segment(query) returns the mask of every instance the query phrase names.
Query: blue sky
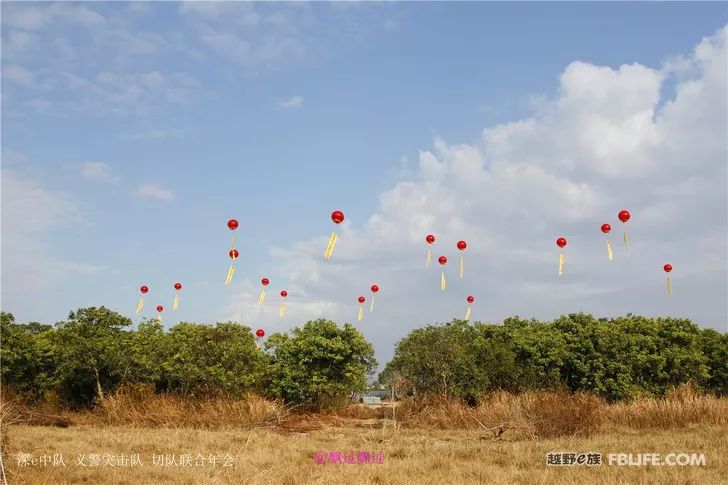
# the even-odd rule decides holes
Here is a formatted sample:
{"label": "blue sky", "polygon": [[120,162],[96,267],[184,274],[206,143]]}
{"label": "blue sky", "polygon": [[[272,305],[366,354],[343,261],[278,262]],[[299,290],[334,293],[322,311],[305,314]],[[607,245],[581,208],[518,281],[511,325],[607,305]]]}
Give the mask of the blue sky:
{"label": "blue sky", "polygon": [[[513,314],[546,318],[581,310],[609,316],[628,313],[687,316],[706,326],[726,329],[726,198],[725,175],[725,62],[726,5],[718,3],[539,3],[263,4],[2,3],[2,129],[3,187],[2,306],[21,320],[58,321],[76,307],[101,304],[134,317],[139,284],[150,285],[146,317],[159,302],[171,309],[173,281],[183,282],[181,309],[163,315],[166,323],[231,319],[275,332],[323,315],[341,322],[355,320],[356,300],[375,281],[382,286],[379,309],[359,324],[385,359],[394,341],[421,324],[463,316],[466,294],[476,294],[473,320],[496,321]],[[424,235],[432,231],[446,241],[469,240],[468,276],[440,294],[435,271],[423,273]],[[609,221],[617,229],[616,212],[631,209],[634,250],[608,267],[598,226]],[[263,310],[255,305],[261,276],[272,279],[271,290],[289,289],[289,317],[277,317],[275,296]],[[241,257],[233,286],[223,287],[230,233],[224,224],[232,216],[242,223],[236,233]],[[320,257],[331,229],[330,211],[341,208],[348,218],[331,263]],[[569,239],[567,280],[555,278],[555,237],[564,233]],[[675,295],[665,300],[662,263],[672,261]],[[454,264],[458,255],[443,248]]]}

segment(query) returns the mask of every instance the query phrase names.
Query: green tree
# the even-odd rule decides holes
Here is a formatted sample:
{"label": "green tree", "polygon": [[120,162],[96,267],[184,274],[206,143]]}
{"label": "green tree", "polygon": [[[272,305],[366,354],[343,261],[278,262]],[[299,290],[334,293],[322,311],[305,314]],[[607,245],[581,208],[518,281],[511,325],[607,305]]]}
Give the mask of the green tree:
{"label": "green tree", "polygon": [[265,346],[271,353],[270,370],[267,381],[269,394],[289,402],[321,407],[340,404],[353,391],[360,391],[366,388],[367,376],[372,374],[377,364],[374,355],[373,347],[356,328],[347,323],[341,328],[331,321],[321,319],[307,322],[302,328],[294,328],[289,334],[279,333],[271,335]]}
{"label": "green tree", "polygon": [[556,330],[552,324],[539,322],[535,320],[525,321],[514,317],[504,321],[503,329],[510,338],[510,344],[515,356],[515,365],[517,369],[517,385],[519,389],[546,389],[558,387],[562,382],[561,370],[568,355],[566,344],[562,334]]}
{"label": "green tree", "polygon": [[169,336],[164,331],[162,324],[157,320],[145,320],[138,324],[136,331],[124,332],[123,336],[123,346],[126,357],[124,361],[125,367],[121,378],[122,384],[135,383],[149,384],[159,389],[163,387],[163,369],[166,356],[168,352]]}
{"label": "green tree", "polygon": [[480,323],[476,323],[477,336],[473,341],[474,357],[478,371],[487,376],[488,384],[487,391],[504,390],[515,392],[525,389],[524,383],[524,369],[518,364],[512,336],[509,332],[513,330],[502,326]]}
{"label": "green tree", "polygon": [[398,342],[390,367],[390,372],[396,372],[412,382],[417,393],[447,394],[473,402],[488,388],[489,380],[488,375],[479,369],[473,342],[477,339],[477,331],[465,321],[453,320],[453,322],[441,325],[431,325],[415,330]]}
{"label": "green tree", "polygon": [[51,337],[52,331],[50,326],[37,324],[24,325],[15,323],[14,315],[6,312],[0,312],[0,380],[11,387],[29,401],[36,401],[55,386],[54,370],[56,365],[55,352]]}
{"label": "green tree", "polygon": [[[182,322],[170,328],[164,348],[162,384],[164,388],[186,395],[212,394],[222,392],[238,395],[250,391],[259,389],[264,370],[264,357],[256,347],[255,340],[250,328],[232,322],[218,323],[214,326]],[[152,334],[152,330],[148,328],[147,333]]]}
{"label": "green tree", "polygon": [[728,396],[728,334],[723,334],[711,329],[704,329],[702,332],[702,352],[706,356],[708,372],[706,378],[703,379],[703,386],[719,395]]}
{"label": "green tree", "polygon": [[131,325],[130,319],[102,306],[79,309],[69,314],[68,320],[58,323],[55,335],[55,342],[58,355],[58,366],[57,373],[62,393],[67,402],[89,404],[95,395],[99,400],[104,400],[104,390],[114,389],[121,381],[123,370],[127,368],[126,361],[128,355],[122,344],[125,340],[122,329]]}

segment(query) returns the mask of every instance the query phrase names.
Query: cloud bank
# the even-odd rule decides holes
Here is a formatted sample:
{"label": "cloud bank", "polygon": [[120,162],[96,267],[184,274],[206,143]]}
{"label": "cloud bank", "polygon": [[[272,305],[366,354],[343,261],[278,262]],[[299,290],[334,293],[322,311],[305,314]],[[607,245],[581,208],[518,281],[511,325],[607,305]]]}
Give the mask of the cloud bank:
{"label": "cloud bank", "polygon": [[[472,320],[497,322],[510,315],[551,319],[565,313],[584,311],[606,316],[634,314],[686,316],[707,327],[727,330],[726,291],[726,132],[726,28],[703,40],[690,55],[672,60],[658,69],[632,63],[614,68],[577,61],[562,71],[558,91],[526,118],[484,129],[479,144],[453,144],[437,138],[432,149],[420,151],[417,173],[380,194],[378,210],[366,221],[345,221],[332,260],[323,260],[327,236],[271,250],[279,265],[271,274],[289,290],[287,319],[279,319],[276,304],[257,305],[258,281],[241,282],[227,312],[229,318],[279,330],[312,318],[325,317],[357,324],[377,346],[380,360],[391,356],[391,343],[422,324],[464,317],[467,294],[475,295]],[[439,264],[425,271],[426,234],[435,234],[434,256],[447,255],[448,289],[439,291]],[[371,283],[381,286],[375,312],[356,322],[357,296],[368,296]],[[557,277],[558,249],[553,241],[562,235],[568,239],[565,276]],[[603,222],[611,223],[615,260],[607,261],[605,235],[598,230]],[[455,246],[459,239],[467,240],[464,280],[457,275],[459,253]],[[662,264],[673,264],[673,296],[667,295]],[[630,209],[633,218],[625,225],[616,220],[620,209]],[[620,241],[625,229],[631,235],[629,252]],[[676,79],[675,94],[665,92],[668,79]]]}

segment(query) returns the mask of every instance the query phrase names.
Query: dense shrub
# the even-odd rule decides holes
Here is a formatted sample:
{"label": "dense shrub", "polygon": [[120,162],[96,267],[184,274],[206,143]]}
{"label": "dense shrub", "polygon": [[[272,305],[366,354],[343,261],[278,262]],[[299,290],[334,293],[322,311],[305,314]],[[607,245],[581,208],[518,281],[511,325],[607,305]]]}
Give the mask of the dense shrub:
{"label": "dense shrub", "polygon": [[446,394],[474,404],[489,392],[497,390],[517,391],[547,389],[592,392],[610,401],[627,400],[639,397],[660,397],[681,384],[691,382],[705,390],[724,395],[728,392],[728,336],[709,329],[703,329],[686,319],[629,316],[612,319],[597,319],[590,315],[581,313],[563,316],[550,323],[523,320],[517,317],[508,318],[500,325],[455,321],[414,330],[397,344],[394,357],[380,376],[382,383],[404,378],[411,382],[418,394]]}
{"label": "dense shrub", "polygon": [[[0,322],[0,380],[29,401],[57,400],[84,407],[103,400],[109,391],[137,386],[182,397],[221,395],[239,398],[250,392],[292,403],[321,407],[342,404],[351,392],[365,388],[367,378],[377,366],[372,345],[351,325],[340,326],[328,320],[310,321],[288,333],[272,334],[262,350],[257,348],[250,328],[230,322],[211,325],[181,322],[166,330],[157,321],[143,321],[133,329],[130,320],[108,309],[92,307],[71,312],[66,320],[52,326],[36,323],[16,324],[13,315],[2,311]],[[494,391],[524,392],[546,390],[594,393],[611,402],[642,397],[659,398],[689,381],[697,390],[728,396],[728,335],[698,326],[686,319],[631,316],[607,319],[580,313],[562,316],[550,323],[510,317],[500,325],[459,321],[416,329],[396,344],[395,355],[380,376],[380,382],[394,385],[400,394],[438,394],[475,406]]]}

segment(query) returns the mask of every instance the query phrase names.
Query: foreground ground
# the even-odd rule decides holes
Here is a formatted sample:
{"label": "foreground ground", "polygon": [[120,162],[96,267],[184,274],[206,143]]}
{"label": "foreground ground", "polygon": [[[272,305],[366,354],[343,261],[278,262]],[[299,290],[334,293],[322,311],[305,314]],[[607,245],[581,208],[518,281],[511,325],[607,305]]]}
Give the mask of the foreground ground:
{"label": "foreground ground", "polygon": [[[504,434],[500,440],[484,430],[396,429],[389,421],[382,421],[375,428],[349,427],[328,427],[307,432],[296,432],[279,428],[218,431],[180,429],[79,426],[63,428],[18,425],[10,426],[6,438],[6,467],[10,484],[215,484],[371,484],[563,483],[728,484],[728,427],[723,425],[696,425],[680,429],[650,430],[610,429],[585,438],[564,437],[549,439],[523,440]],[[707,466],[626,466],[608,465],[608,453],[704,453]],[[593,452],[602,454],[602,466],[577,465],[566,467],[546,466],[546,454],[551,452]],[[351,452],[358,464],[346,463],[346,454]],[[19,465],[22,460],[34,460],[37,464]],[[141,464],[130,464],[136,454]],[[330,463],[337,460],[337,451],[343,463]],[[380,451],[382,463],[375,463]],[[66,466],[54,462],[59,462],[60,454]]]}

